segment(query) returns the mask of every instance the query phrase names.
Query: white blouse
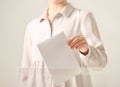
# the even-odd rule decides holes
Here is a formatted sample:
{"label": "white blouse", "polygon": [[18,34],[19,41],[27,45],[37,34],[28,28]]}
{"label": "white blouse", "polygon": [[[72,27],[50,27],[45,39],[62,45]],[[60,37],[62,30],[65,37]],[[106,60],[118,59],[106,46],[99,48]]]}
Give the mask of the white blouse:
{"label": "white blouse", "polygon": [[[69,3],[60,11],[60,12],[56,14],[51,24],[49,22],[47,18],[47,11],[46,9],[42,16],[35,19],[28,23],[25,34],[24,43],[23,54],[23,58],[20,75],[20,87],[90,87],[92,86],[90,80],[87,70],[83,70],[86,72],[82,73],[82,72],[78,75],[65,82],[58,86],[55,86],[54,84],[54,80],[52,79],[48,69],[43,58],[42,57],[40,52],[38,49],[37,44],[48,39],[61,32],[64,32],[67,38],[70,39],[75,36],[79,34],[84,36],[86,39],[89,45],[89,53],[85,56],[80,53],[76,52],[75,53],[78,57],[79,59],[77,60],[80,65],[81,68],[94,67],[103,67],[106,65],[107,59],[103,45],[101,40],[99,34],[94,18],[91,12],[88,11],[75,8]],[[53,49],[49,49],[47,50],[51,50]]]}

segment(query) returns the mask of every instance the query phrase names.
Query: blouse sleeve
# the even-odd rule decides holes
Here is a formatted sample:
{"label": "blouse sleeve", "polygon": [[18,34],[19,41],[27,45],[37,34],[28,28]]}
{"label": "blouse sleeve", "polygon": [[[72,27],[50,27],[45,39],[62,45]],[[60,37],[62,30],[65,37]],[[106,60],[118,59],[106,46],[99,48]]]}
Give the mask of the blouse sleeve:
{"label": "blouse sleeve", "polygon": [[28,74],[29,76],[28,72],[29,74],[29,70],[31,62],[32,52],[32,47],[30,33],[28,26],[27,27],[25,33],[24,39],[23,50],[23,54],[22,63],[20,71],[20,87],[26,87],[28,79]]}
{"label": "blouse sleeve", "polygon": [[93,14],[91,12],[87,12],[84,16],[82,20],[81,27],[81,31],[83,35],[86,39],[88,43],[89,47],[89,52],[85,57],[84,55],[80,53],[80,57],[85,66],[90,67],[104,67],[106,65],[107,59],[107,58],[104,47],[99,34],[98,30]]}

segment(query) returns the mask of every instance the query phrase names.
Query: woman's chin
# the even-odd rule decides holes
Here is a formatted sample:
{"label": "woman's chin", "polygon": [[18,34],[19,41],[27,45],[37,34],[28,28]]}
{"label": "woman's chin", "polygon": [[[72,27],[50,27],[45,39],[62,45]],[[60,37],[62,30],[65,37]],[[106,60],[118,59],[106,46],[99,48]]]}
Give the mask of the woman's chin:
{"label": "woman's chin", "polygon": [[65,3],[67,0],[50,0],[52,3],[57,4]]}

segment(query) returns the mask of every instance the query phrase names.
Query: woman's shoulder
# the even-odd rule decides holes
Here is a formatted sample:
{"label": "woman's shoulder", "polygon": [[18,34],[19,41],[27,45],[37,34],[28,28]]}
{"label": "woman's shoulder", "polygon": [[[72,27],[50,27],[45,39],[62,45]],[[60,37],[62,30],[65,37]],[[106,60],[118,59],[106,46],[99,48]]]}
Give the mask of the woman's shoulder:
{"label": "woman's shoulder", "polygon": [[26,23],[26,27],[28,28],[32,28],[36,26],[40,23],[40,16],[36,17],[30,20]]}
{"label": "woman's shoulder", "polygon": [[85,17],[90,15],[94,13],[93,12],[89,10],[83,9],[75,8],[74,12],[72,13],[75,14],[80,17]]}
{"label": "woman's shoulder", "polygon": [[25,27],[27,27],[24,29],[30,32],[32,32],[33,31],[35,27],[39,25],[39,21],[40,17],[35,17],[37,18],[34,18],[30,20],[27,22]]}

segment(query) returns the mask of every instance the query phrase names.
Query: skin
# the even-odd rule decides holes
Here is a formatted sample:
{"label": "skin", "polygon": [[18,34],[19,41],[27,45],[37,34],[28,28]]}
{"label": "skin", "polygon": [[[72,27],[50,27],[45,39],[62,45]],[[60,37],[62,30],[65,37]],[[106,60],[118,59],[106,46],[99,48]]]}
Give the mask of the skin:
{"label": "skin", "polygon": [[[84,54],[82,55],[87,55],[89,51],[88,44],[84,36],[80,35],[77,35],[67,41],[68,46],[72,49],[78,49],[80,53]],[[48,14],[48,18],[51,23],[52,21],[52,20],[55,14],[61,10],[66,4],[67,6],[67,0],[48,0],[49,5]]]}
{"label": "skin", "polygon": [[50,22],[52,22],[52,20],[56,13],[58,13],[66,4],[67,6],[67,0],[48,0],[49,7],[48,12],[48,17]]}
{"label": "skin", "polygon": [[86,37],[84,37],[81,35],[77,35],[75,36],[69,40],[68,39],[67,44],[73,49],[78,49],[83,55],[87,55],[89,51],[88,46],[88,44],[85,38]]}

